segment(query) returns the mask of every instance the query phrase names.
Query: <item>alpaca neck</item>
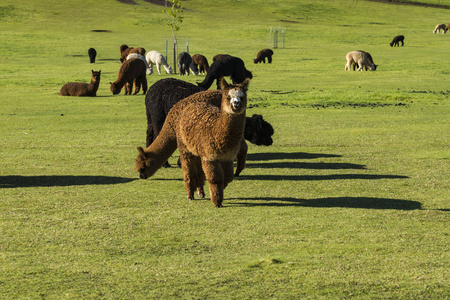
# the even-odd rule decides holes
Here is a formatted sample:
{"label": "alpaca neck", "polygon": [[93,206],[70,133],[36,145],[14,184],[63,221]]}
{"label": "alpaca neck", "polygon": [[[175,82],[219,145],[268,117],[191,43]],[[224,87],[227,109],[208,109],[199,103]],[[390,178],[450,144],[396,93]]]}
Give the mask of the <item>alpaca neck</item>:
{"label": "alpaca neck", "polygon": [[97,91],[99,86],[100,80],[96,80],[93,78],[88,86],[88,90],[91,91]]}

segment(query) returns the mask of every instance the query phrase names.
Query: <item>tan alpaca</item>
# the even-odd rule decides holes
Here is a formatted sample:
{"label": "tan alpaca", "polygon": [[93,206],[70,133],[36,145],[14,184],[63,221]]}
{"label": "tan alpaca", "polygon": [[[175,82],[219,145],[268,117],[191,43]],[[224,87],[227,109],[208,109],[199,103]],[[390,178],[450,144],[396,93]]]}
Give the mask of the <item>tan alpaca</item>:
{"label": "tan alpaca", "polygon": [[350,71],[352,67],[357,63],[358,67],[357,71],[363,71],[364,69],[374,71],[376,70],[376,66],[366,53],[362,51],[352,51],[348,53],[347,53],[346,57],[347,63],[346,62],[345,70],[349,70]]}
{"label": "tan alpaca", "polygon": [[442,29],[442,32],[443,34],[447,32],[448,29],[445,24],[440,24],[436,25],[436,26],[433,32],[434,33],[439,33]]}
{"label": "tan alpaca", "polygon": [[[141,178],[148,178],[159,169],[178,146],[185,180],[185,187],[188,192],[188,198],[193,199],[194,190],[204,184],[205,176],[209,183],[211,196],[211,200],[216,207],[221,207],[223,200],[223,190],[233,179],[233,162],[241,148],[245,123],[245,114],[247,101],[246,92],[249,80],[245,80],[243,84],[235,85],[229,85],[222,79],[222,99],[221,108],[204,102],[193,102],[191,98],[201,97],[207,98],[212,91],[201,92],[182,100],[173,106],[168,115],[161,131],[156,140],[145,150],[138,148],[139,154],[136,160],[135,167]],[[172,143],[175,135],[177,143]]]}

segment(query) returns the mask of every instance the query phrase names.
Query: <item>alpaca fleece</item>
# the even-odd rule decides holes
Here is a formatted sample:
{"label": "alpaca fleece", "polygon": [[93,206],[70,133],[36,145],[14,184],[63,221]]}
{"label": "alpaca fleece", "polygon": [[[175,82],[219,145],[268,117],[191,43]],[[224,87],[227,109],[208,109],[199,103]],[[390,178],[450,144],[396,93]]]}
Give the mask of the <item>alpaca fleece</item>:
{"label": "alpaca fleece", "polygon": [[140,91],[141,84],[143,89],[143,94],[145,94],[148,88],[146,76],[146,64],[141,59],[135,58],[134,59],[126,60],[121,66],[119,70],[117,80],[111,84],[110,89],[114,95],[119,94],[123,86],[125,86],[125,95],[131,95],[133,84],[134,81],[135,85],[135,95]]}
{"label": "alpaca fleece", "polygon": [[145,56],[146,51],[144,48],[140,47],[132,48],[134,47],[129,47],[125,44],[123,44],[119,47],[120,53],[120,61],[123,63],[126,59],[127,56],[132,53],[136,53]]}
{"label": "alpaca fleece", "polygon": [[207,73],[209,68],[209,64],[207,59],[204,55],[198,54],[194,54],[192,57],[193,64],[197,67],[200,74],[205,74]]}
{"label": "alpaca fleece", "polygon": [[[233,161],[239,151],[243,137],[247,99],[246,92],[249,78],[239,85],[228,85],[224,79],[221,79],[222,94],[221,109],[203,101],[192,101],[189,97],[175,104],[170,111],[159,136],[145,151],[139,147],[139,154],[134,166],[142,178],[147,178],[154,174],[174,151],[178,147],[183,170],[185,187],[188,192],[188,199],[193,199],[194,192],[199,186],[203,186],[205,177],[209,184],[211,200],[216,207],[221,207],[223,200],[223,190],[233,179]],[[204,99],[210,93],[215,91],[206,91],[192,95],[193,98]],[[176,147],[171,141],[175,130]],[[203,169],[203,173],[199,172],[199,168]]]}
{"label": "alpaca fleece", "polygon": [[220,59],[216,59],[211,65],[205,78],[203,82],[197,84],[205,90],[210,88],[215,79],[217,82],[217,89],[220,89],[220,78],[223,77],[230,76],[233,84],[238,84],[243,82],[247,78],[253,79],[252,73],[246,69],[243,60],[237,57],[223,55]]}
{"label": "alpaca fleece", "polygon": [[92,75],[90,84],[85,83],[75,82],[71,82],[64,85],[60,90],[59,95],[64,96],[92,97],[95,96],[99,86],[100,80],[101,70],[97,72],[92,70]]}
{"label": "alpaca fleece", "polygon": [[255,64],[263,62],[264,64],[267,57],[268,60],[268,63],[272,63],[272,59],[273,51],[270,49],[262,49],[257,53],[257,57],[254,60],[254,62]]}

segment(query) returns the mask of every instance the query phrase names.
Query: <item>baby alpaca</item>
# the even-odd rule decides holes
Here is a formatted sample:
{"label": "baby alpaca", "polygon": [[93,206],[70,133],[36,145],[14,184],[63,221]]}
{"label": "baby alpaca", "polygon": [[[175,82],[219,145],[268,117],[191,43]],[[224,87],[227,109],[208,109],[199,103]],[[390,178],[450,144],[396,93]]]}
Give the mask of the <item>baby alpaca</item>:
{"label": "baby alpaca", "polygon": [[404,36],[402,35],[398,35],[397,37],[396,35],[390,44],[391,47],[395,46],[399,47],[399,44],[401,41],[402,45],[400,46],[404,46]]}
{"label": "baby alpaca", "polygon": [[71,82],[64,85],[60,90],[59,95],[64,96],[69,96],[88,97],[95,96],[99,86],[100,80],[101,70],[97,72],[92,70],[92,75],[90,84],[85,83],[75,82]]}
{"label": "baby alpaca", "polygon": [[133,58],[135,59],[125,60],[121,66],[119,70],[117,79],[115,82],[111,83],[110,90],[114,95],[119,94],[123,86],[125,86],[125,95],[131,95],[133,84],[134,81],[135,85],[135,93],[136,95],[139,91],[142,83],[143,90],[143,94],[145,94],[148,88],[147,84],[146,73],[146,64],[140,59]]}
{"label": "baby alpaca", "polygon": [[264,64],[266,58],[268,59],[268,63],[270,63],[272,62],[272,58],[273,52],[271,49],[263,49],[258,52],[257,55],[256,59],[254,59],[254,62],[255,64],[263,62]]}

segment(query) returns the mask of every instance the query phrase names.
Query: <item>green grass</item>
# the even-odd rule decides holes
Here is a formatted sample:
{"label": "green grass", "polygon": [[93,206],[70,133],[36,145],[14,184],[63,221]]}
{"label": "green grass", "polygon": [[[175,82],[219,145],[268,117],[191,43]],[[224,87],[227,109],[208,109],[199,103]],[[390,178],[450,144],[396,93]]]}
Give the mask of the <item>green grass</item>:
{"label": "green grass", "polygon": [[[111,96],[108,83],[115,80],[119,66],[119,46],[124,43],[162,52],[166,38],[171,36],[161,7],[139,0],[137,6],[111,1],[18,1],[4,0],[0,6],[0,49],[3,54],[0,65],[0,299],[345,299],[449,299],[449,140],[448,35],[431,33],[437,23],[446,22],[449,10],[363,1],[226,1],[187,0],[179,37],[189,37],[191,53],[202,53],[210,59],[219,52],[241,56],[255,76],[250,85],[248,115],[259,113],[275,127],[274,145],[267,147],[250,146],[246,168],[225,190],[224,209],[215,209],[208,199],[187,201],[180,168],[161,169],[149,180],[139,180],[133,166],[137,146],[144,145],[146,124],[144,96]],[[60,97],[57,92],[68,81],[88,81],[91,69],[103,71],[97,98]],[[251,63],[257,51],[268,46],[268,27],[280,27],[286,30],[285,48],[275,49],[273,65]],[[359,49],[369,51],[379,66],[376,72],[344,72],[346,52]],[[405,47],[391,48],[388,43],[397,34],[405,34]],[[97,48],[98,63],[89,65],[87,48]],[[149,85],[160,79],[175,75],[148,75]],[[202,80],[202,76],[182,78],[191,82]],[[169,161],[175,165],[177,153]]]}

